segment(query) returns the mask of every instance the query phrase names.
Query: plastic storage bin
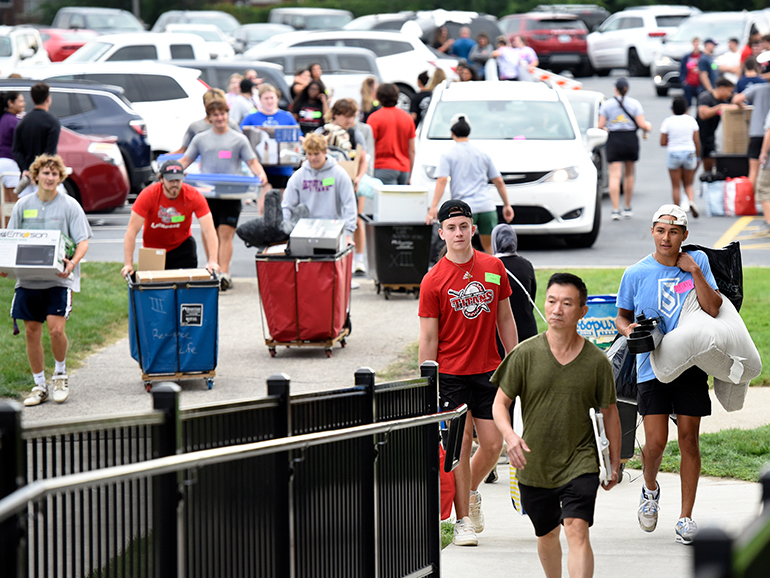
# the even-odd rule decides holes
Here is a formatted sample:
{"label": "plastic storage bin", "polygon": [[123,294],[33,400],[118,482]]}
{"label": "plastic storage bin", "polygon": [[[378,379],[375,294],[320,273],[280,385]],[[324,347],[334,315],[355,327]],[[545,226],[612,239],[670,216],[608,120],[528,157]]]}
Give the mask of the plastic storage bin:
{"label": "plastic storage bin", "polygon": [[432,226],[421,223],[383,223],[367,221],[365,225],[366,233],[366,245],[369,275],[375,282],[378,294],[383,288],[387,299],[392,290],[400,290],[418,292],[423,276],[428,272],[431,244]]}
{"label": "plastic storage bin", "polygon": [[577,330],[579,334],[598,346],[603,349],[609,348],[617,333],[615,322],[618,311],[616,304],[616,295],[598,295],[594,296],[589,296],[587,300],[588,310],[587,314],[578,322]]}
{"label": "plastic storage bin", "polygon": [[382,185],[375,187],[373,215],[376,222],[399,223],[407,223],[424,222],[427,215],[428,205],[428,191],[420,187],[408,185]]}
{"label": "plastic storage bin", "polygon": [[176,378],[205,378],[210,389],[213,385],[213,377],[218,355],[218,307],[219,283],[217,279],[212,280],[156,283],[137,283],[132,280],[128,282],[129,310],[129,338],[131,355],[139,364],[149,391],[149,381],[160,376]]}
{"label": "plastic storage bin", "polygon": [[261,182],[257,177],[253,176],[221,174],[197,173],[188,173],[185,178],[186,183],[198,189],[204,197],[227,200],[237,200],[257,197],[261,189]]}

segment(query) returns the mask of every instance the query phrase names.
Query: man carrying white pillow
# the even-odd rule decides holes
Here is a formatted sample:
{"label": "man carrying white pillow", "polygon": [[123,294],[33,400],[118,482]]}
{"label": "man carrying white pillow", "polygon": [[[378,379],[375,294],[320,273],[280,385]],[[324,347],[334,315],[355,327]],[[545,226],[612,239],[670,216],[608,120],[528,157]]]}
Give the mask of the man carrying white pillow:
{"label": "man carrying white pillow", "polygon": [[[637,398],[638,412],[642,415],[646,440],[642,453],[644,483],[638,511],[639,524],[643,531],[652,532],[656,528],[659,508],[660,488],[656,480],[668,436],[668,420],[670,413],[677,416],[678,440],[681,456],[681,513],[675,529],[677,542],[690,545],[698,529],[691,517],[696,494],[701,465],[699,445],[699,431],[701,418],[712,413],[706,373],[694,366],[668,384],[657,380],[650,363],[650,353],[636,355],[638,391]],[[618,290],[616,327],[620,333],[628,337],[636,326],[635,316],[660,317],[659,327],[664,334],[676,328],[685,299],[690,291],[695,290],[701,309],[712,317],[718,316],[722,301],[706,255],[702,251],[681,252],[680,248],[687,237],[687,215],[679,206],[668,204],[660,207],[653,216],[651,232],[655,246],[655,251],[625,271]]]}

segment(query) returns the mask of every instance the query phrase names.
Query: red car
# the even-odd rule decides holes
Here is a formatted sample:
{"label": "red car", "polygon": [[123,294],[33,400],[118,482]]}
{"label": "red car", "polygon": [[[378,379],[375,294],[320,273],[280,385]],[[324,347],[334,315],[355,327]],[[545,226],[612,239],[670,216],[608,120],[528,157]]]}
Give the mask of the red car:
{"label": "red car", "polygon": [[594,72],[588,59],[586,38],[588,30],[584,22],[573,14],[542,12],[529,13],[504,16],[498,23],[511,40],[517,35],[521,36],[536,53],[539,61],[539,67],[546,68],[558,73],[564,70],[570,70],[575,77],[591,76]]}
{"label": "red car", "polygon": [[124,205],[130,189],[129,179],[121,153],[116,143],[116,137],[108,136],[80,135],[62,126],[58,146],[58,152],[67,167],[71,168],[72,172],[64,182],[67,193],[81,204],[85,212],[98,212],[109,211]]}
{"label": "red car", "polygon": [[39,32],[43,42],[43,46],[48,53],[51,62],[59,62],[64,60],[74,52],[88,42],[99,36],[99,33],[92,30],[84,29],[41,29]]}

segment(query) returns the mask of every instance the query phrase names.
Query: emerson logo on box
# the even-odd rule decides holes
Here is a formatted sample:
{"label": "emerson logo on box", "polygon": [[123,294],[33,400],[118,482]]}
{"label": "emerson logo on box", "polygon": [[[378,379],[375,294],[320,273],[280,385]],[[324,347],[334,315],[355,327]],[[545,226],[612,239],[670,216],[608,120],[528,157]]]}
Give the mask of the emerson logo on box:
{"label": "emerson logo on box", "polygon": [[38,240],[43,239],[48,239],[49,235],[47,231],[35,231],[13,230],[0,230],[0,239],[7,239],[11,240],[16,239],[34,239]]}

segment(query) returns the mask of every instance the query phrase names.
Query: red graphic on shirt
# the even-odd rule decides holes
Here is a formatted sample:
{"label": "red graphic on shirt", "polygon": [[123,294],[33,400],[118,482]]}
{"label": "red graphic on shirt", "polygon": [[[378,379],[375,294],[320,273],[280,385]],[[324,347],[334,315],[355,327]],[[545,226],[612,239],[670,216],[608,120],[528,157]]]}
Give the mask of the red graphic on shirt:
{"label": "red graphic on shirt", "polygon": [[450,297],[450,303],[454,311],[461,311],[466,318],[473,319],[477,317],[483,312],[491,313],[490,309],[488,304],[494,302],[494,291],[488,290],[479,281],[471,281],[465,288],[459,291],[448,289]]}

